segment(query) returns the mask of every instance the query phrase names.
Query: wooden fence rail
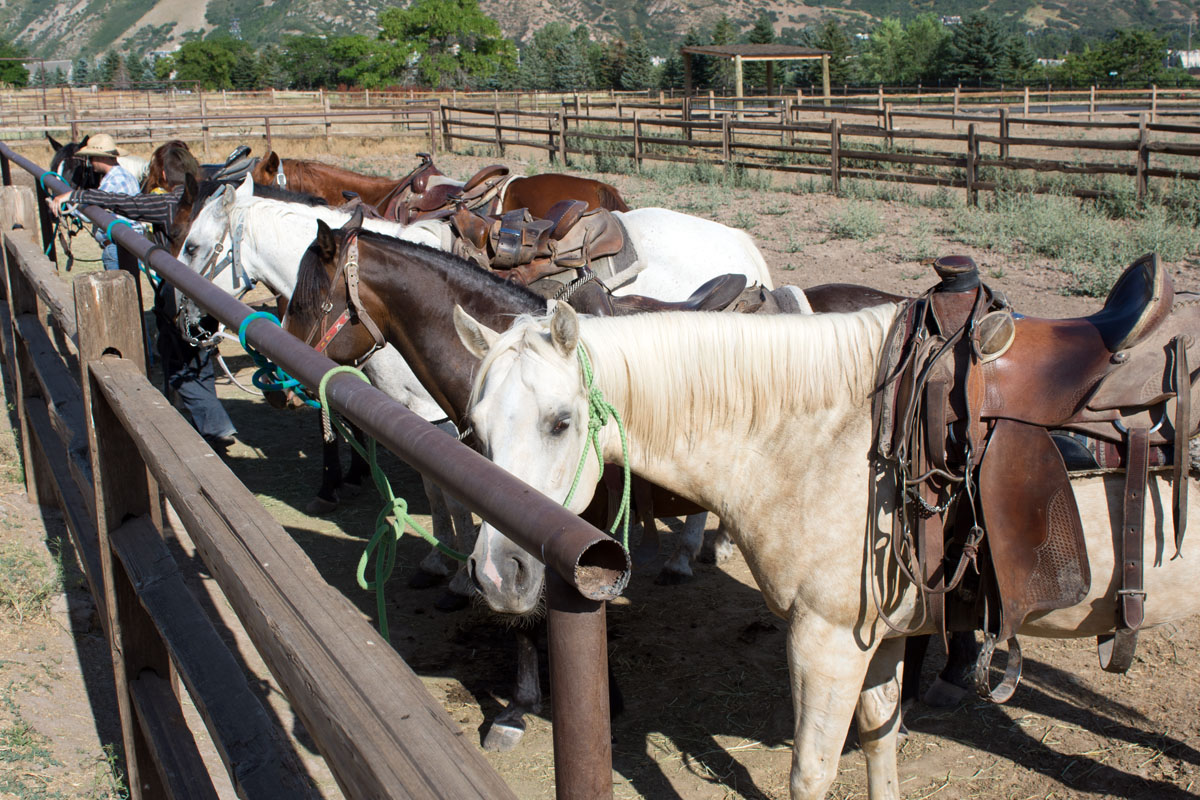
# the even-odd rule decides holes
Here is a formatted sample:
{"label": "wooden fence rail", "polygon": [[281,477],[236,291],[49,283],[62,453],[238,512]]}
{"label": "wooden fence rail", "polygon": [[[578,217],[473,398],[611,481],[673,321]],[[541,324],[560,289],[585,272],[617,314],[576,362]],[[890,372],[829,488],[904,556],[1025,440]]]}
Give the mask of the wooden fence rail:
{"label": "wooden fence rail", "polygon": [[[251,691],[240,666],[185,586],[163,540],[163,503],[174,509],[214,578],[349,798],[502,798],[514,795],[396,653],[348,601],[329,586],[293,540],[145,377],[144,340],[135,279],[125,270],[81,276],[68,286],[40,249],[35,194],[28,187],[0,187],[0,234],[6,302],[0,305],[0,342],[16,400],[30,500],[62,508],[111,645],[131,798],[216,797],[181,711],[184,688],[194,703],[241,798],[302,798],[314,796],[290,743]],[[558,796],[600,798],[612,796],[602,600],[619,594],[628,578],[628,560],[616,543],[447,436],[429,436],[430,426],[364,383],[336,378],[330,382],[330,404],[547,561],[551,652],[574,654],[552,663]],[[119,226],[111,234],[124,253],[140,258],[227,325],[237,328],[251,310],[212,286],[127,227]],[[253,323],[246,332],[252,345],[314,387],[333,364],[275,326]],[[43,170],[0,144],[0,172],[10,177],[9,160],[37,176]],[[114,217],[95,206],[81,210],[94,222],[106,226]],[[66,186],[46,177],[50,192]]]}
{"label": "wooden fence rail", "polygon": [[[843,177],[962,188],[973,205],[980,190],[995,190],[1004,181],[980,178],[980,169],[1075,175],[1112,175],[1134,177],[1132,188],[1139,200],[1151,191],[1147,178],[1200,180],[1200,171],[1176,165],[1150,165],[1151,153],[1189,159],[1200,157],[1200,143],[1149,139],[1150,132],[1200,136],[1200,126],[1150,123],[1148,113],[1135,123],[1073,122],[1074,127],[1131,129],[1133,139],[1078,139],[1013,135],[1012,126],[1056,122],[1009,116],[1005,108],[991,116],[922,114],[967,123],[967,131],[934,131],[896,127],[896,120],[904,115],[892,109],[802,108],[788,105],[772,120],[730,109],[695,119],[651,115],[643,106],[628,114],[568,112],[555,116],[511,109],[478,109],[444,104],[440,112],[443,147],[451,150],[455,140],[493,144],[502,154],[505,147],[518,146],[547,150],[550,158],[565,161],[571,156],[626,157],[639,169],[648,161],[714,165],[827,176],[836,192]],[[1021,147],[1070,151],[1066,157],[1031,156],[1012,153]],[[1128,164],[1080,157],[1086,152],[1132,154]],[[955,150],[914,149],[917,142],[954,143]],[[877,117],[877,125],[847,124],[843,116],[856,119],[864,115]],[[1078,197],[1103,196],[1103,190],[1081,187],[1073,190]],[[1032,191],[1062,191],[1057,188],[1033,186]],[[982,132],[983,126],[995,126],[996,135]]]}

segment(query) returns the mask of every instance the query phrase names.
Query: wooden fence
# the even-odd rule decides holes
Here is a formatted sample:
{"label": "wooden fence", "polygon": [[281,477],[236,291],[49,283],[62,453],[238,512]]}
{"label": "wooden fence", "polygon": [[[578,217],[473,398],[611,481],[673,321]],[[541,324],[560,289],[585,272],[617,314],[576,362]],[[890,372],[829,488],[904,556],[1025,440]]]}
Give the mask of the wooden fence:
{"label": "wooden fence", "polygon": [[[236,328],[251,310],[213,287],[124,225],[111,232],[121,249],[123,270],[80,276],[68,285],[43,251],[33,190],[7,185],[0,189],[0,234],[6,302],[0,304],[0,340],[6,375],[13,380],[29,500],[62,509],[113,653],[126,767],[132,798],[217,797],[181,710],[183,690],[192,698],[242,799],[315,797],[291,746],[251,690],[244,672],[184,583],[163,538],[165,503],[176,511],[198,551],[348,798],[503,798],[513,793],[397,654],[346,599],[326,584],[304,553],[146,377],[141,307],[135,282],[139,257],[226,324]],[[330,380],[330,404],[547,561],[551,652],[569,652],[569,660],[552,664],[558,796],[611,797],[611,765],[606,682],[603,601],[618,594],[628,579],[628,563],[621,546],[456,442],[359,380]],[[253,323],[248,341],[312,386],[334,365],[274,325]],[[0,171],[10,184],[10,160],[36,175],[41,169],[0,143]],[[115,218],[94,206],[82,211],[102,226]],[[580,577],[599,566],[601,581]],[[66,188],[47,176],[50,191]]]}
{"label": "wooden fence", "polygon": [[[503,156],[506,147],[517,146],[545,150],[551,159],[567,165],[571,156],[624,157],[639,169],[647,161],[703,164],[827,176],[835,193],[842,179],[851,178],[961,188],[973,204],[981,191],[1008,185],[1001,178],[981,178],[981,169],[1081,175],[1115,175],[1131,177],[1131,189],[1140,200],[1150,192],[1150,178],[1192,181],[1200,179],[1200,170],[1189,161],[1200,155],[1200,126],[1151,121],[1149,113],[1130,121],[1094,121],[1012,116],[1006,107],[989,114],[898,111],[888,104],[881,108],[798,106],[786,99],[779,107],[683,104],[673,116],[660,107],[626,104],[607,114],[586,109],[543,112],[444,105],[439,109],[443,148],[452,150],[456,141],[491,145]],[[1014,126],[1101,130],[1110,135],[1127,130],[1130,138],[1078,138],[1014,135]],[[948,130],[925,130],[898,126],[900,118],[948,122]],[[1012,154],[1014,148],[1067,151],[1064,157],[1025,157]],[[1086,159],[1089,152],[1131,154],[1128,163]],[[1185,158],[1187,166],[1150,163],[1152,155]],[[1082,198],[1104,195],[1110,190],[1083,187],[1070,190]],[[1194,143],[1151,138],[1155,133],[1198,137]],[[1034,184],[1033,191],[1061,191]]]}

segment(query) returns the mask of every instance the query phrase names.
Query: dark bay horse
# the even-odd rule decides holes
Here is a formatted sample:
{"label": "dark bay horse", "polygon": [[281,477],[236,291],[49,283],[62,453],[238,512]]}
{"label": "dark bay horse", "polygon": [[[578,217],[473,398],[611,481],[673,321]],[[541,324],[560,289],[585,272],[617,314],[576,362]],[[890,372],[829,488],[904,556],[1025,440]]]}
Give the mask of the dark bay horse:
{"label": "dark bay horse", "polygon": [[[389,200],[407,189],[416,194],[424,194],[429,180],[439,180],[461,186],[459,182],[448,179],[434,166],[431,159],[423,154],[421,164],[400,180],[364,175],[316,161],[280,158],[276,153],[270,152],[259,161],[252,174],[256,183],[274,183],[323,197],[331,206],[345,203],[344,192],[351,192],[383,213]],[[601,181],[560,173],[546,173],[540,175],[511,178],[504,188],[499,212],[527,208],[535,218],[544,218],[555,204],[564,199],[587,201],[589,209],[600,208],[617,211],[630,211],[615,187]]]}

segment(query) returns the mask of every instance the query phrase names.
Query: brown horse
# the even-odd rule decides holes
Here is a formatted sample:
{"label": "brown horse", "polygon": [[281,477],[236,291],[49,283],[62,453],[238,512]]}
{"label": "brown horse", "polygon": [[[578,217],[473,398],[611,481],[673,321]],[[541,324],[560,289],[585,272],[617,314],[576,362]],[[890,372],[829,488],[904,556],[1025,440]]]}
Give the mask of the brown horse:
{"label": "brown horse", "polygon": [[[323,197],[331,206],[345,203],[345,192],[352,192],[382,213],[397,196],[403,201],[405,194],[423,195],[431,185],[469,186],[480,177],[500,175],[502,168],[489,167],[464,184],[447,178],[434,166],[431,158],[424,153],[417,168],[399,180],[364,175],[316,161],[280,158],[275,152],[268,152],[251,173],[256,184],[273,184]],[[497,212],[527,208],[535,218],[544,218],[551,207],[565,198],[586,201],[589,209],[598,208],[619,211],[630,210],[615,187],[596,180],[560,173],[547,173],[528,177],[514,177],[508,180],[501,192],[502,201]],[[408,221],[390,212],[388,217]]]}

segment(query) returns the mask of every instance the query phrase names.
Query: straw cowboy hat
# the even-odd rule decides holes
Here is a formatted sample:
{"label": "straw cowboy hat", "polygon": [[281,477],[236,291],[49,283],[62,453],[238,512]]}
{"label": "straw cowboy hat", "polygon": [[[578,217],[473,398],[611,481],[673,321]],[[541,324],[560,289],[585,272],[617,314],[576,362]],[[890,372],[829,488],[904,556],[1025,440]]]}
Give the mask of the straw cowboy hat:
{"label": "straw cowboy hat", "polygon": [[97,134],[88,138],[85,146],[76,151],[76,155],[82,157],[91,156],[110,157],[114,158],[123,154],[109,134]]}

